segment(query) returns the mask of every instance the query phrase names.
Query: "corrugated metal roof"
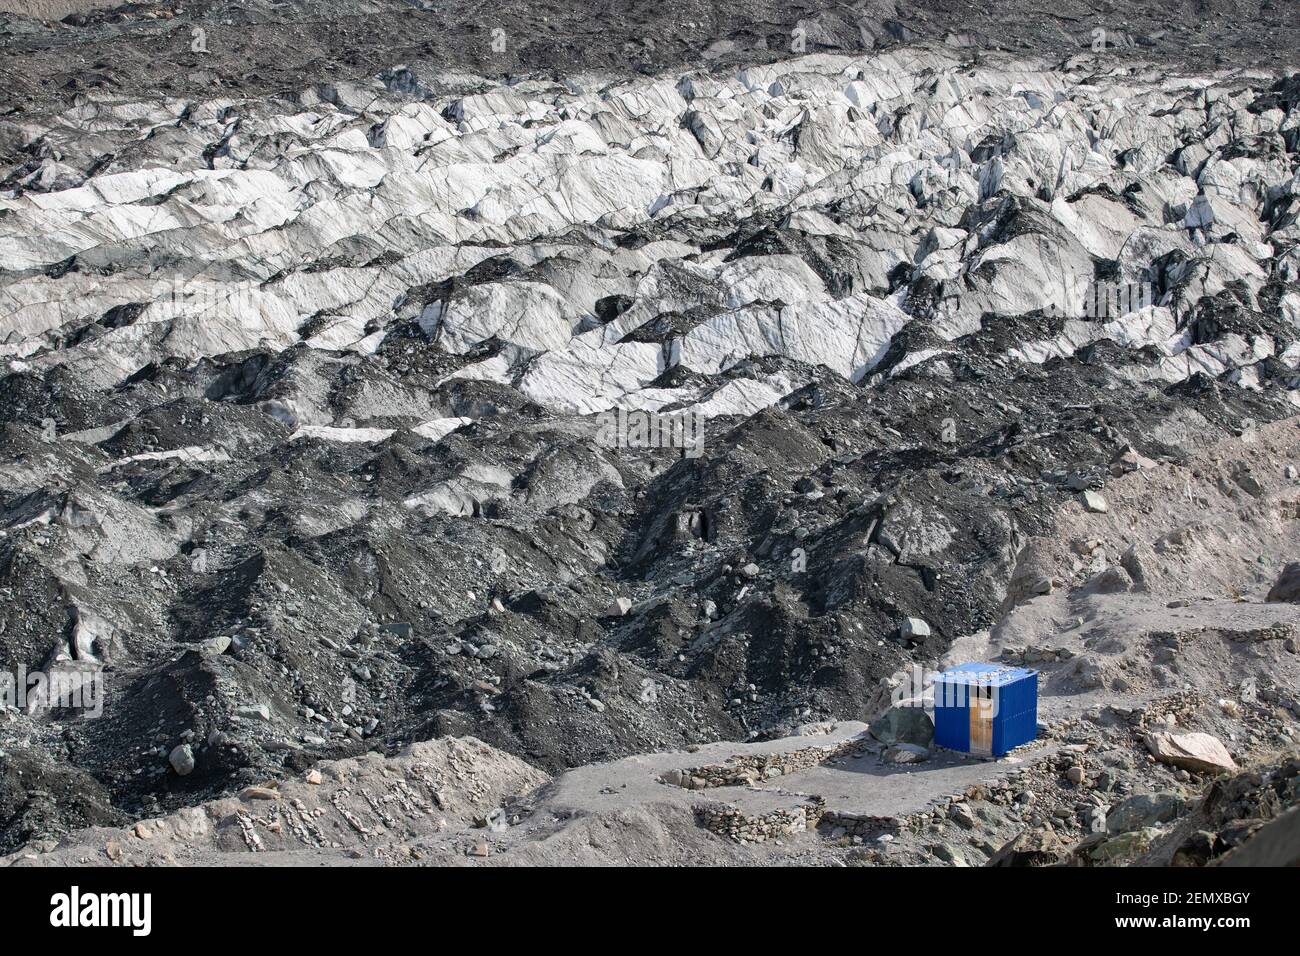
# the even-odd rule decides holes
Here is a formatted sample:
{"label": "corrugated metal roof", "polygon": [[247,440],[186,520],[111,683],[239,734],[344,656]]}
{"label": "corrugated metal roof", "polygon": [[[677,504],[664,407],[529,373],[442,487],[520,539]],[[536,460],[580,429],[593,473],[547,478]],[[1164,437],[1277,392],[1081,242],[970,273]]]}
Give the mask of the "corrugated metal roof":
{"label": "corrugated metal roof", "polygon": [[987,686],[1002,686],[1038,674],[1034,669],[984,662],[968,662],[943,671],[939,674],[935,681],[956,684],[977,684]]}

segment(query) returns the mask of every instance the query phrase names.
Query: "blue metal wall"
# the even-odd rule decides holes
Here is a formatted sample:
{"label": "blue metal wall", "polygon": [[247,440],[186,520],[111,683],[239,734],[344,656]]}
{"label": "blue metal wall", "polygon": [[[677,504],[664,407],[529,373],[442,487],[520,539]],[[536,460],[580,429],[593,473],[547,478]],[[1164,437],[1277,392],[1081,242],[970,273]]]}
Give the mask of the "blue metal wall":
{"label": "blue metal wall", "polygon": [[1033,740],[1037,734],[1037,673],[1002,686],[998,709],[993,722],[993,753],[997,756],[1003,755],[1016,747]]}
{"label": "blue metal wall", "polygon": [[[941,677],[934,685],[935,697],[934,721],[935,725],[935,745],[962,752],[970,752],[969,720],[969,699],[964,685],[951,682],[944,682]],[[944,699],[956,701],[956,705],[944,706]],[[945,688],[948,695],[945,699]]]}

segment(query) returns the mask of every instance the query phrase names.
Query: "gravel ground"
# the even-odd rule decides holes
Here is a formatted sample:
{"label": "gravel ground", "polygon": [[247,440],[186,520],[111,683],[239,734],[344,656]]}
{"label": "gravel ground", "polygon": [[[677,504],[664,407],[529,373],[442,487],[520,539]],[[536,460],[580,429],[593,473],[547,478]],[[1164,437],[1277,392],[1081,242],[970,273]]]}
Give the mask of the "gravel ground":
{"label": "gravel ground", "polygon": [[981,51],[1000,50],[1066,59],[1102,44],[1117,60],[1134,59],[1204,71],[1255,66],[1272,71],[1292,65],[1300,42],[1300,10],[1286,0],[1155,0],[1135,5],[1103,0],[1065,0],[1059,3],[875,0],[853,3],[682,0],[669,5],[641,0],[598,0],[592,3],[435,0],[245,0],[164,0],[160,3],[10,3],[47,20],[0,14],[0,75],[11,107],[71,101],[79,91],[98,90],[123,95],[268,95],[312,82],[359,81],[398,64],[495,76],[530,74],[561,76],[590,71],[650,75],[682,67],[720,69],[780,59],[797,52],[857,52],[931,40],[977,58]]}

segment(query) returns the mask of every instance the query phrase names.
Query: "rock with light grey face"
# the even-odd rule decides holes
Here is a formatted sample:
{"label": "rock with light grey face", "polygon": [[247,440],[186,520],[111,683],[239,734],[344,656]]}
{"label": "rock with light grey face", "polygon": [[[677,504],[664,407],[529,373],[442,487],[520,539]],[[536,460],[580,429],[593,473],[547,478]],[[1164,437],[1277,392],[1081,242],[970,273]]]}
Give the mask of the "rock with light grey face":
{"label": "rock with light grey face", "polygon": [[925,620],[915,617],[909,617],[904,620],[900,628],[900,634],[905,640],[914,641],[920,641],[930,636],[931,628]]}
{"label": "rock with light grey face", "polygon": [[631,600],[625,597],[618,597],[610,602],[604,612],[606,617],[621,617],[626,615],[630,610],[632,606]]}
{"label": "rock with light grey face", "polygon": [[169,763],[178,775],[186,776],[194,771],[196,764],[195,755],[190,744],[181,744],[172,749],[169,755]]}
{"label": "rock with light grey face", "polygon": [[1092,490],[1085,490],[1081,496],[1081,500],[1085,509],[1090,512],[1097,513],[1105,513],[1109,510],[1109,506],[1104,496]]}
{"label": "rock with light grey face", "polygon": [[930,751],[923,746],[901,742],[886,749],[882,755],[885,762],[893,764],[910,764],[923,762],[929,759]]}
{"label": "rock with light grey face", "polygon": [[1179,733],[1157,731],[1145,734],[1144,739],[1148,749],[1156,759],[1164,763],[1194,772],[1214,774],[1237,770],[1237,764],[1222,743],[1214,736],[1203,732]]}

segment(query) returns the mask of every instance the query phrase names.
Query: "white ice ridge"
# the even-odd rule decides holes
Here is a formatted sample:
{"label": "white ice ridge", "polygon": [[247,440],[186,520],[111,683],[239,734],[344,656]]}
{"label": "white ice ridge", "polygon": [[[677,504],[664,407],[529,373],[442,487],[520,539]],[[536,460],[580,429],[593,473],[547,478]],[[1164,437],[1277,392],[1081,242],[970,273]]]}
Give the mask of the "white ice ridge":
{"label": "white ice ridge", "polygon": [[[949,50],[912,49],[858,56],[813,55],[724,75],[490,83],[469,94],[419,100],[374,84],[332,86],[328,103],[312,88],[290,99],[126,102],[95,95],[59,115],[10,115],[0,125],[42,159],[0,194],[0,354],[14,370],[67,366],[98,388],[113,387],[151,361],[295,347],[373,355],[395,328],[416,323],[431,347],[460,359],[440,380],[496,380],[556,412],[588,414],[610,407],[696,406],[712,414],[745,414],[802,384],[797,369],[821,367],[854,383],[870,375],[904,326],[923,321],[931,333],[927,350],[896,358],[893,375],[944,352],[937,347],[1004,317],[1071,307],[1074,288],[1106,262],[1114,282],[1157,282],[1159,301],[1142,311],[1092,322],[1071,319],[1040,340],[1015,343],[1011,357],[1041,363],[1104,338],[1164,357],[1132,375],[1172,380],[1251,365],[1283,350],[1263,333],[1192,345],[1182,331],[1201,298],[1234,288],[1252,309],[1270,276],[1300,270],[1300,179],[1294,155],[1300,112],[1251,108],[1268,82],[1246,78],[1163,79],[1135,68],[1104,73],[1087,57],[1059,68],[1009,59],[971,67]],[[307,420],[297,432],[334,441],[376,440],[368,431],[320,431],[337,423]],[[727,383],[655,384],[672,367],[703,376],[738,374]],[[782,373],[745,370],[763,358],[789,361]],[[1300,307],[1293,293],[1279,308],[1295,324]],[[128,308],[130,322],[104,319]]]}

